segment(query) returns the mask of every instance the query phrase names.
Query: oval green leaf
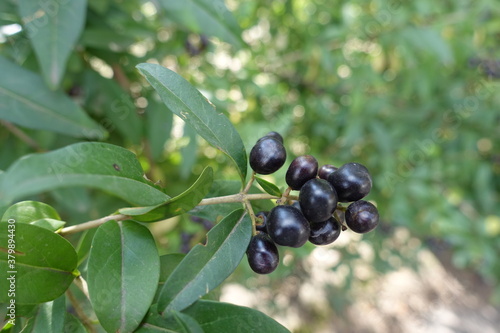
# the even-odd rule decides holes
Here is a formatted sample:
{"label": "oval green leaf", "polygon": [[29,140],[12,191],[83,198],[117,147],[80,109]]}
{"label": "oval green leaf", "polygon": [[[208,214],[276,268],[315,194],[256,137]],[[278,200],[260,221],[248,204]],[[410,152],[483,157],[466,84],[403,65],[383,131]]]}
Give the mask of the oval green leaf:
{"label": "oval green leaf", "polygon": [[212,186],[213,178],[213,171],[211,167],[206,167],[192,186],[184,192],[177,196],[172,198],[163,204],[147,207],[141,207],[123,208],[119,210],[120,213],[127,215],[134,216],[134,220],[142,222],[151,222],[163,220],[175,216],[185,213],[197,206],[202,199],[206,196]]}
{"label": "oval green leaf", "polygon": [[168,18],[196,33],[201,33],[210,36],[215,36],[236,46],[240,47],[245,44],[241,37],[241,29],[236,20],[226,6],[223,0],[190,0],[178,1],[160,0],[160,4],[165,10]]}
{"label": "oval green leaf", "polygon": [[141,325],[135,332],[140,333],[204,333],[199,324],[191,317],[181,312],[174,311],[170,311],[163,316],[157,313],[156,305],[153,305]]}
{"label": "oval green leaf", "polygon": [[[77,254],[72,245],[64,238],[46,229],[34,225],[22,223],[7,223],[1,222],[0,227],[0,272],[3,282],[8,277],[15,276],[15,295],[16,303],[23,303],[30,304],[47,302],[55,299],[65,292],[73,280],[77,262]],[[0,302],[8,301],[9,283],[1,283],[0,288]],[[12,245],[10,249],[16,252],[9,251],[9,244]],[[15,243],[15,249],[11,248]]]}
{"label": "oval green leaf", "polygon": [[57,220],[60,220],[60,216],[54,208],[42,202],[32,201],[23,201],[15,204],[9,207],[6,211],[2,217],[1,222],[7,222],[8,219],[15,218],[16,222],[25,223],[29,223],[40,219],[49,218]]}
{"label": "oval green leaf", "polygon": [[194,128],[199,135],[212,145],[226,154],[233,160],[237,167],[243,183],[244,182],[247,170],[247,158],[245,148],[239,135],[234,127],[227,118],[221,113],[216,111],[214,106],[201,93],[182,77],[174,72],[159,65],[147,63],[142,63],[136,67],[158,93],[163,101],[170,111],[174,113]]}
{"label": "oval green leaf", "polygon": [[226,303],[204,300],[200,300],[182,312],[194,318],[200,325],[205,333],[233,332],[244,333],[262,332],[285,333],[290,333],[290,331],[270,317],[256,310],[249,308]]}
{"label": "oval green leaf", "polygon": [[166,194],[143,177],[144,172],[135,155],[126,149],[105,143],[87,142],[74,144],[48,153],[34,154],[26,156],[13,163],[0,179],[0,207],[9,204],[13,201],[31,195],[58,188],[74,186],[80,186],[100,189],[136,205],[145,206],[154,205],[164,202],[170,198]]}
{"label": "oval green leaf", "polygon": [[87,10],[87,0],[73,0],[71,1],[62,1],[47,3],[40,1],[19,1],[18,6],[19,12],[22,18],[24,29],[31,42],[36,55],[45,80],[50,88],[54,90],[58,87],[65,72],[66,65],[68,58],[76,43],[83,29]]}
{"label": "oval green leaf", "polygon": [[93,139],[102,139],[107,135],[106,131],[86,114],[80,107],[61,91],[50,91],[39,76],[0,56],[0,67],[3,71],[0,80],[0,118],[28,128],[51,131],[78,138]]}
{"label": "oval green leaf", "polygon": [[281,197],[282,194],[280,190],[276,185],[265,180],[261,178],[257,177],[255,177],[255,178],[258,183],[262,188],[265,192],[271,195]]}
{"label": "oval green leaf", "polygon": [[91,303],[100,322],[107,332],[132,332],[137,328],[146,314],[153,300],[159,282],[160,265],[158,253],[153,237],[147,228],[133,221],[116,222],[112,220],[107,222],[99,227],[94,237],[88,261],[88,268],[87,279]]}
{"label": "oval green leaf", "polygon": [[251,221],[241,208],[231,213],[207,233],[207,245],[198,244],[189,252],[169,277],[161,290],[158,303],[158,310],[162,312],[173,310],[180,311],[187,307],[221,283],[234,271],[244,255],[251,237]]}

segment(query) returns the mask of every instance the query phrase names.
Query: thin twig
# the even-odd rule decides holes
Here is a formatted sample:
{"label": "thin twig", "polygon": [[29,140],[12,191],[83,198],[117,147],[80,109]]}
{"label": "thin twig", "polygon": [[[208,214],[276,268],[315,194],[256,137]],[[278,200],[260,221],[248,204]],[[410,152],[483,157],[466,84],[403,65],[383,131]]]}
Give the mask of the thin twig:
{"label": "thin twig", "polygon": [[33,139],[16,126],[13,124],[9,122],[4,120],[0,120],[0,123],[15,136],[32,148],[36,151],[39,152],[44,152],[45,150]]}
{"label": "thin twig", "polygon": [[130,218],[130,216],[121,214],[112,215],[108,216],[98,219],[86,222],[76,225],[67,227],[60,230],[59,233],[64,236],[97,227],[111,220],[122,221]]}
{"label": "thin twig", "polygon": [[[92,333],[96,332],[95,328],[92,323],[92,320],[86,315],[79,302],[69,288],[67,289],[66,294],[75,311],[77,315],[81,320],[84,326]],[[85,295],[88,299],[89,298],[87,285],[85,280],[80,276],[76,278],[75,277],[74,282]]]}

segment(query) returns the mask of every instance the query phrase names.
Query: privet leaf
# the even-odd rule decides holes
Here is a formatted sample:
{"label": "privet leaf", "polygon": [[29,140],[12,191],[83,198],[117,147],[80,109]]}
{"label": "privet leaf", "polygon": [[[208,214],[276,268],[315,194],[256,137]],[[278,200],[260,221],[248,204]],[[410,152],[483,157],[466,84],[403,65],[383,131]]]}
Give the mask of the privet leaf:
{"label": "privet leaf", "polygon": [[30,223],[47,229],[51,231],[55,231],[61,228],[65,225],[66,222],[60,221],[60,216],[54,208],[44,203],[35,201],[21,201],[9,207],[4,214],[0,222],[6,222],[10,219],[15,219],[17,223]]}
{"label": "privet leaf", "polygon": [[144,207],[123,208],[119,210],[120,213],[127,215],[134,216],[134,220],[145,222],[151,222],[158,221],[182,214],[194,208],[206,195],[209,191],[213,181],[213,172],[211,167],[206,167],[193,185],[188,189],[179,195],[168,200],[166,203],[154,206]]}
{"label": "privet leaf", "polygon": [[71,1],[46,2],[38,1],[18,1],[19,12],[23,20],[24,29],[32,44],[45,80],[51,89],[55,90],[59,85],[64,74],[67,60],[77,41],[83,29],[87,10],[86,11],[87,0],[73,0]]}
{"label": "privet leaf", "polygon": [[[77,265],[77,257],[76,252],[70,243],[61,236],[41,227],[24,223],[9,223],[1,222],[0,227],[0,272],[2,281],[15,274],[16,291],[15,295],[16,303],[24,303],[31,304],[51,301],[63,294],[75,277],[73,273]],[[0,302],[8,301],[9,283],[0,283]],[[15,254],[9,253],[9,239],[15,239]],[[13,259],[8,255],[15,256],[15,263],[7,260]],[[8,226],[15,225],[15,230]],[[14,230],[12,234],[9,230]]]}
{"label": "privet leaf", "polygon": [[279,196],[279,198],[282,194],[280,190],[276,185],[265,180],[261,178],[257,177],[255,177],[255,178],[258,183],[266,193],[267,193],[274,196]]}
{"label": "privet leaf", "polygon": [[244,255],[251,237],[251,220],[245,215],[243,210],[239,209],[230,214],[208,232],[206,245],[198,244],[190,251],[168,278],[161,290],[158,302],[158,310],[162,312],[173,310],[179,311],[187,307],[224,281],[235,269]]}
{"label": "privet leaf", "polygon": [[195,88],[183,78],[174,72],[159,65],[147,63],[137,65],[137,67],[140,72],[154,88],[170,111],[174,113],[195,129],[197,133],[212,145],[225,153],[235,162],[243,183],[244,182],[247,170],[247,158],[245,148],[239,135],[228,119],[221,113],[216,111],[214,106]]}
{"label": "privet leaf", "polygon": [[64,295],[53,301],[44,303],[39,305],[37,311],[32,329],[26,331],[26,333],[30,332],[34,333],[41,332],[62,332],[65,326],[66,312],[66,302],[65,295]]}
{"label": "privet leaf", "polygon": [[158,313],[157,308],[155,303],[151,308],[141,325],[135,332],[140,333],[204,333],[199,324],[191,317],[183,313],[176,311],[170,311],[163,316]]}
{"label": "privet leaf", "polygon": [[109,332],[132,332],[140,323],[147,312],[153,299],[158,284],[160,268],[158,252],[153,237],[147,228],[133,221],[116,222],[112,220],[107,222],[99,227],[94,237],[88,261],[88,272],[87,277],[90,299],[101,325]]}
{"label": "privet leaf", "polygon": [[241,47],[244,43],[241,37],[241,29],[229,10],[226,7],[223,0],[190,0],[178,1],[160,0],[160,4],[165,9],[168,18],[185,27],[197,33],[201,33],[215,36],[236,46]]}
{"label": "privet leaf", "polygon": [[[30,128],[51,131],[79,138],[94,139],[102,139],[107,135],[105,130],[88,116],[83,110],[61,91],[50,91],[39,76],[11,62],[0,56],[0,67],[3,71],[0,80],[0,118],[16,124]],[[21,1],[24,3],[32,1]]]}
{"label": "privet leaf", "polygon": [[200,300],[182,312],[194,318],[200,325],[205,333],[233,332],[244,333],[264,332],[283,333],[291,333],[286,328],[271,318],[256,310],[249,308],[226,303],[204,300]]}
{"label": "privet leaf", "polygon": [[119,197],[133,204],[140,205],[154,205],[165,201],[170,198],[150,182],[143,178],[143,171],[136,157],[132,152],[120,147],[103,143],[88,142],[74,144],[48,153],[34,154],[26,156],[13,163],[0,179],[0,207],[9,204],[13,201],[27,196],[62,187],[79,186],[97,188]]}

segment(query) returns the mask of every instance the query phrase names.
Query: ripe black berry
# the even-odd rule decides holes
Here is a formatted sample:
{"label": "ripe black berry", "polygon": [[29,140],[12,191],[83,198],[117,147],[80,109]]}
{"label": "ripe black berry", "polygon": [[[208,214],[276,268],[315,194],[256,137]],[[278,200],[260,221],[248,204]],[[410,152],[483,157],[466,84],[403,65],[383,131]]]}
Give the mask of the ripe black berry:
{"label": "ripe black berry", "polygon": [[367,195],[370,191],[372,186],[372,179],[366,167],[358,163],[346,163],[337,170],[328,176],[328,180],[335,189],[338,195],[339,201],[344,202],[356,201],[361,199]]}
{"label": "ripe black berry", "polygon": [[318,176],[319,178],[327,180],[329,175],[333,172],[337,170],[338,170],[338,168],[332,165],[328,164],[321,166],[318,171]]}
{"label": "ripe black berry", "polygon": [[272,131],[268,133],[262,138],[260,140],[266,137],[271,137],[277,140],[281,143],[283,144],[284,141],[282,136],[278,132]]}
{"label": "ripe black berry", "polygon": [[308,239],[310,231],[310,227],[308,222],[299,210],[292,206],[285,206],[281,205],[273,208],[270,212],[267,221],[267,231],[271,238],[276,244],[293,247],[299,247],[306,243]]}
{"label": "ripe black berry", "polygon": [[269,212],[259,211],[256,215],[255,214],[256,218],[260,218],[261,221],[262,222],[256,225],[256,230],[259,231],[267,233],[267,217],[269,213]]}
{"label": "ripe black berry", "polygon": [[274,271],[278,265],[279,261],[279,254],[276,246],[272,240],[267,234],[263,233],[259,233],[252,237],[246,252],[248,260],[250,266],[253,271],[259,274],[268,274]]}
{"label": "ripe black berry", "polygon": [[286,175],[286,183],[294,190],[299,190],[307,181],[316,177],[318,170],[318,164],[317,159],[310,155],[305,155],[297,157],[293,160],[288,169]]}
{"label": "ripe black berry", "polygon": [[269,174],[273,173],[279,169],[285,162],[286,158],[286,151],[282,143],[272,137],[267,136],[261,139],[255,144],[250,153],[250,166],[256,173],[261,174]]}
{"label": "ripe black berry", "polygon": [[345,220],[348,227],[353,231],[357,233],[364,233],[368,232],[372,230],[378,225],[379,219],[379,214],[377,209],[374,205],[367,201],[360,200],[350,204],[347,209],[345,213]]}
{"label": "ripe black berry", "polygon": [[323,222],[311,223],[311,229],[309,239],[310,242],[317,245],[326,245],[331,243],[335,241],[339,236],[341,232],[341,225],[334,217],[330,217],[329,219]]}
{"label": "ripe black berry", "polygon": [[312,223],[325,221],[330,218],[337,206],[338,200],[335,190],[328,181],[316,178],[308,181],[301,188],[299,196],[299,201],[302,213],[308,221]]}

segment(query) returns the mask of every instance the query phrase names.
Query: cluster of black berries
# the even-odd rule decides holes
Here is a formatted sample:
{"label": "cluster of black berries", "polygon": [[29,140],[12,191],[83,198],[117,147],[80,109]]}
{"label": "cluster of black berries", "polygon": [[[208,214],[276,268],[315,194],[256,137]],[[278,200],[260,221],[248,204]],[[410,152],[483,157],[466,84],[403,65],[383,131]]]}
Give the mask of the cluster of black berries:
{"label": "cluster of black berries", "polygon": [[[260,274],[268,274],[275,270],[279,262],[279,256],[276,244],[283,246],[299,247],[305,244],[308,240],[313,244],[322,245],[330,244],[338,238],[342,229],[342,222],[337,217],[342,216],[338,202],[350,203],[343,214],[347,225],[353,232],[364,233],[371,231],[378,225],[379,217],[377,208],[368,201],[362,200],[369,192],[372,186],[372,180],[367,168],[358,163],[347,163],[338,168],[328,164],[318,168],[317,159],[310,155],[304,155],[294,159],[287,170],[286,181],[290,190],[300,190],[298,200],[290,203],[277,205],[269,212],[259,212],[256,216],[262,223],[257,225],[257,233],[251,240],[247,250],[248,261],[253,271]],[[283,138],[278,132],[271,132],[259,139],[250,152],[250,165],[257,174],[270,174],[282,167],[286,159],[286,151],[283,145]]]}

